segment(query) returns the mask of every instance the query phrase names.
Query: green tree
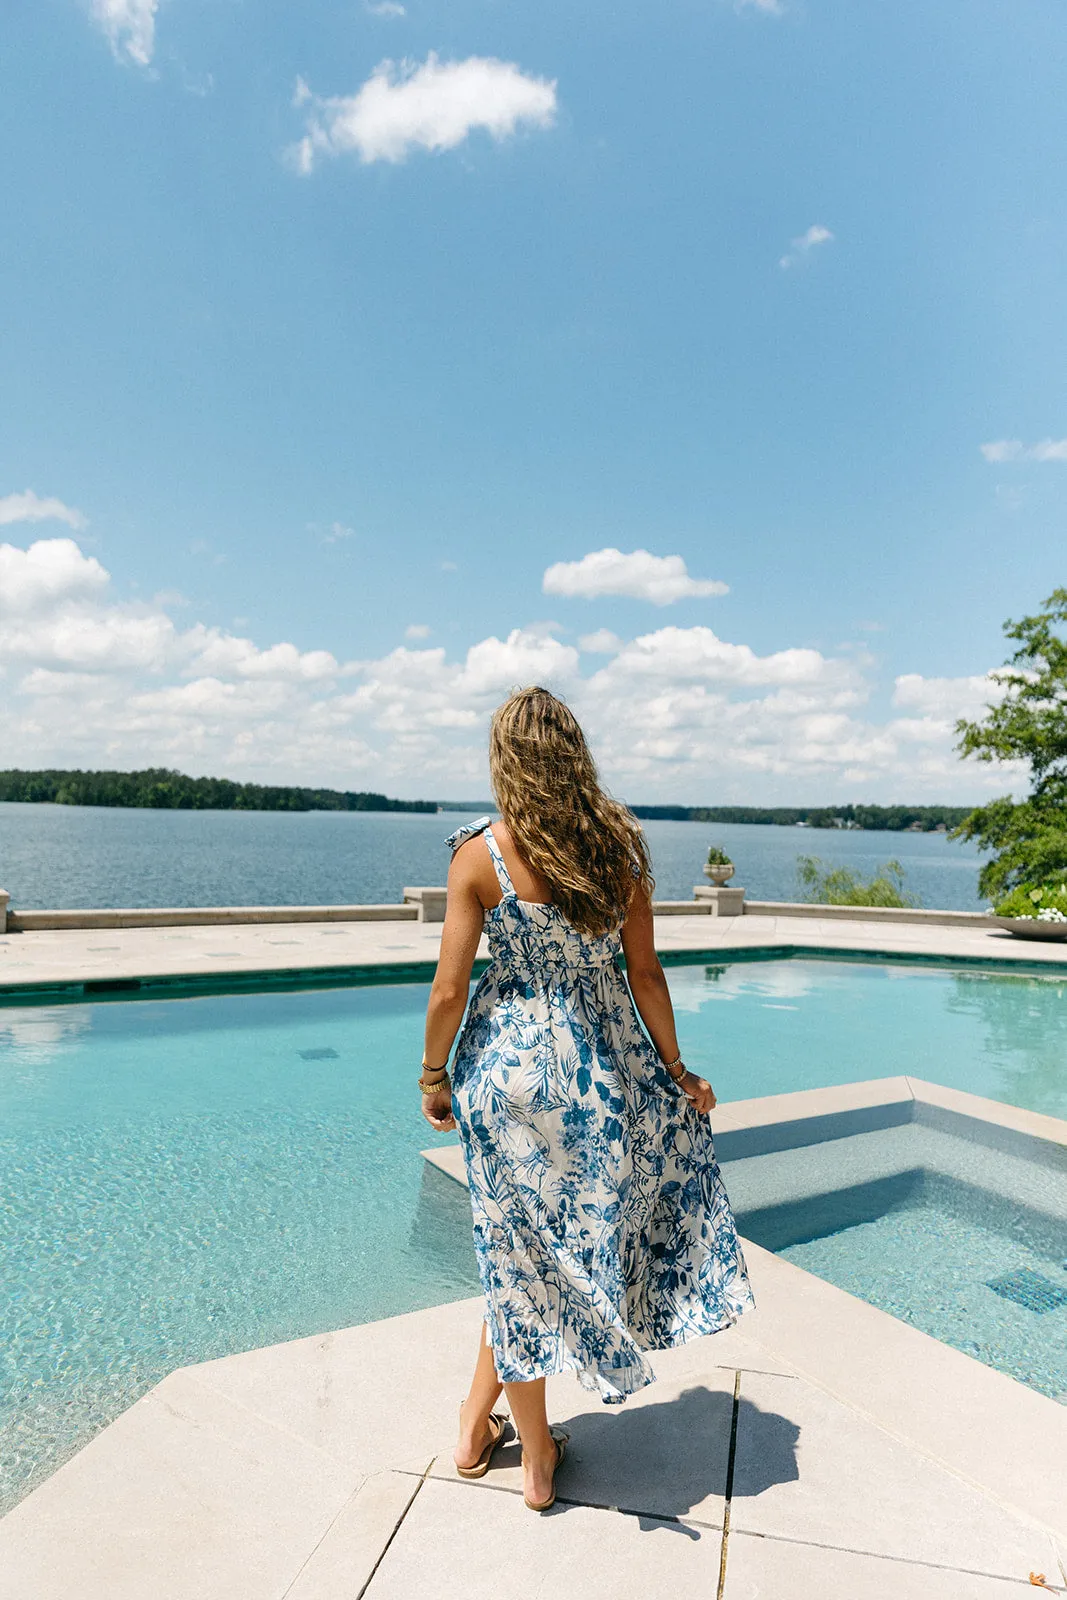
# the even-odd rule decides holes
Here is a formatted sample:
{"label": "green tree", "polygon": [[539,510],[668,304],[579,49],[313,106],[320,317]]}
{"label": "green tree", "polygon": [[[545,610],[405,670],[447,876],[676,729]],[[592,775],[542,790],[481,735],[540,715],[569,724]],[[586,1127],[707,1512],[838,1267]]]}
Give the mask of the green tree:
{"label": "green tree", "polygon": [[898,908],[917,906],[920,902],[903,892],[903,867],[899,861],[890,860],[878,869],[872,879],[865,881],[849,868],[828,866],[818,857],[801,855],[797,857],[797,875],[805,902],[827,905],[876,906]]}
{"label": "green tree", "polygon": [[972,722],[961,718],[956,725],[959,753],[986,762],[1023,762],[1030,768],[1030,793],[1023,802],[1006,795],[972,811],[954,831],[954,836],[975,840],[982,849],[996,852],[979,874],[979,890],[994,901],[1020,886],[1061,880],[1067,876],[1067,636],[1067,587],[1054,590],[1037,614],[1004,624],[1004,634],[1018,646],[1004,667],[990,676],[1005,692],[998,703],[989,705],[983,720]]}

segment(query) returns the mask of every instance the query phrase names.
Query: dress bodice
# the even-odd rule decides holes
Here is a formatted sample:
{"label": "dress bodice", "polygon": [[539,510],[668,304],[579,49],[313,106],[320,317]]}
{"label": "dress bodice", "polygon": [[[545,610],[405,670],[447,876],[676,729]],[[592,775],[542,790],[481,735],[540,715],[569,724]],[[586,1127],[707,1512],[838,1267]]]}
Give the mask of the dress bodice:
{"label": "dress bodice", "polygon": [[485,925],[492,961],[510,974],[533,976],[550,968],[573,970],[604,967],[615,961],[621,946],[620,928],[599,936],[591,936],[578,931],[555,904],[525,901],[517,896],[491,826],[488,815],[457,829],[446,842],[453,851],[471,837],[484,833],[501,891],[501,901],[485,913]]}

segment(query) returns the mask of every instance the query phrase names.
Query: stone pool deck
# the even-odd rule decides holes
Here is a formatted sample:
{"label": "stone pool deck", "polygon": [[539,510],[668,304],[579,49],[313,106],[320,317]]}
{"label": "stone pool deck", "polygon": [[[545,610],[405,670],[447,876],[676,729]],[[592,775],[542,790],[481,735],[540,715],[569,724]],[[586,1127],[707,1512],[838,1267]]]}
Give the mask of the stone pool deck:
{"label": "stone pool deck", "polygon": [[[523,1507],[517,1445],[509,1443],[480,1483],[459,1481],[449,1461],[457,1402],[466,1389],[479,1331],[481,1300],[469,1300],[175,1370],[0,1521],[0,1600],[496,1600],[678,1600],[917,1600],[933,1595],[992,1600],[1040,1587],[1067,1594],[1067,1409],[752,1244],[746,1246],[758,1307],[735,1328],[653,1358],[659,1380],[622,1408],[605,1408],[566,1375],[550,1380],[550,1412],[572,1435],[555,1508],[540,1518]],[[0,939],[0,987],[12,998],[118,979],[317,973],[422,969],[436,957],[439,926],[379,923],[22,932]],[[998,930],[747,915],[731,919],[674,915],[657,921],[657,945],[667,956],[821,952],[1067,966],[1067,947],[1019,942]],[[722,1133],[797,1115],[796,1096],[720,1106],[713,1121]],[[1049,1138],[1048,1120],[996,1107],[988,1115],[1036,1137]],[[883,1083],[832,1091],[869,1107],[892,1091]],[[445,1173],[428,1169],[427,1183],[451,1184]]]}
{"label": "stone pool deck", "polygon": [[[312,922],[179,927],[15,931],[0,937],[0,992],[118,982],[130,979],[194,979],[338,972],[340,978],[354,970],[400,975],[410,967],[416,980],[436,961],[441,927],[432,923],[375,921],[337,924]],[[972,960],[1009,964],[1024,962],[1067,970],[1067,942],[1022,940],[995,926],[951,926],[821,917],[815,907],[812,915],[714,917],[706,915],[656,917],[656,947],[667,957],[717,958],[727,951],[799,953],[804,951]]]}

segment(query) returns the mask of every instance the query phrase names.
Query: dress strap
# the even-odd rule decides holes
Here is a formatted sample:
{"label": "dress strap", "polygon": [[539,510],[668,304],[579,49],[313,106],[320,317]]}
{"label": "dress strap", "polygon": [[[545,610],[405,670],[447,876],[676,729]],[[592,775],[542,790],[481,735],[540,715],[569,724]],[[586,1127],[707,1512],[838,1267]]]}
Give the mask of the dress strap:
{"label": "dress strap", "polygon": [[491,825],[485,829],[485,838],[496,872],[503,897],[515,897],[515,891]]}
{"label": "dress strap", "polygon": [[491,817],[486,815],[462,826],[449,835],[445,842],[446,846],[454,853],[460,845],[488,828],[491,822]]}

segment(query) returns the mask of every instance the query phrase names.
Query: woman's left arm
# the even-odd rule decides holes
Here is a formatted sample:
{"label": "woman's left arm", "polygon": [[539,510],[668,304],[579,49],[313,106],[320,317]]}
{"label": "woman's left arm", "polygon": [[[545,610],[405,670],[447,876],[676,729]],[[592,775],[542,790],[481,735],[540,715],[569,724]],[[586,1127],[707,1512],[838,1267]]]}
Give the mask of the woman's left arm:
{"label": "woman's left arm", "polygon": [[[448,895],[437,968],[431,988],[426,1017],[424,1056],[426,1066],[431,1072],[447,1063],[466,1008],[472,969],[483,927],[484,908],[477,892],[469,861],[462,848],[453,858],[448,877]],[[457,1126],[451,1112],[451,1092],[449,1088],[433,1095],[423,1095],[422,1112],[437,1131],[449,1131]]]}

